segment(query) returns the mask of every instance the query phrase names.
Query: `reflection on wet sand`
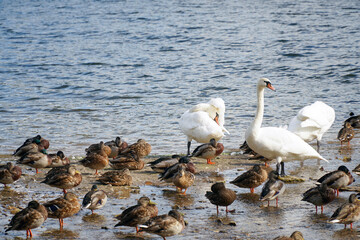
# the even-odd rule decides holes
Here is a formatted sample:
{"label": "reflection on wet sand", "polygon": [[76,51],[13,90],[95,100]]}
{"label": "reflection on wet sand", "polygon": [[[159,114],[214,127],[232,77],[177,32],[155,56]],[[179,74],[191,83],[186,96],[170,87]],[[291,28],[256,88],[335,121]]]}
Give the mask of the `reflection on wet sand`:
{"label": "reflection on wet sand", "polygon": [[65,229],[61,230],[57,229],[48,229],[48,230],[43,232],[40,236],[49,238],[50,239],[72,239],[77,238],[79,237],[79,233],[69,230]]}
{"label": "reflection on wet sand", "polygon": [[90,212],[90,214],[83,216],[82,219],[84,222],[90,223],[98,225],[100,225],[106,222],[106,217],[102,215],[100,215],[96,213],[91,214]]}

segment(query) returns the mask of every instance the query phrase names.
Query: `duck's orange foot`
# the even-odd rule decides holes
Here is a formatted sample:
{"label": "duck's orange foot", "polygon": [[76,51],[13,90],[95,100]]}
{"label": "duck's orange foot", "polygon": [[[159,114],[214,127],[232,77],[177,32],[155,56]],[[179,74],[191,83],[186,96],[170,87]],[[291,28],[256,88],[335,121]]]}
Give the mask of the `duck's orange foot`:
{"label": "duck's orange foot", "polygon": [[207,164],[215,164],[215,162],[212,162],[211,159],[207,159]]}

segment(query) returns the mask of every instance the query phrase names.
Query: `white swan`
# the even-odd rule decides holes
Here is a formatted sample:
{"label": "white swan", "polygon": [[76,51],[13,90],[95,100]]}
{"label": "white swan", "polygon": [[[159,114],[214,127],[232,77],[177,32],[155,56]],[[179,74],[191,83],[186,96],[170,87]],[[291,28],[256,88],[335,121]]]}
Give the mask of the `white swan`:
{"label": "white swan", "polygon": [[264,92],[265,88],[275,90],[270,81],[266,78],[262,78],[258,81],[257,88],[257,109],[255,118],[246,132],[246,141],[252,150],[269,159],[276,159],[277,163],[277,170],[278,172],[281,164],[281,175],[285,176],[284,161],[314,159],[327,160],[320,155],[317,151],[295,134],[285,129],[276,127],[261,127],[264,111]]}
{"label": "white swan", "polygon": [[213,137],[217,142],[224,136],[224,132],[229,133],[224,127],[224,122],[225,106],[224,101],[220,98],[212,98],[209,102],[205,103],[200,103],[188,110],[181,116],[179,124],[182,132],[187,136],[188,146],[188,155],[190,155],[190,150],[191,142],[193,139],[200,143],[209,143]]}
{"label": "white swan", "polygon": [[317,141],[317,150],[319,153],[320,146],[320,142],[324,133],[330,128],[333,123],[335,119],[335,112],[333,108],[324,103],[320,101],[316,101],[316,102],[301,109],[293,119],[289,122],[288,130],[294,133],[307,142],[312,142],[315,138]]}

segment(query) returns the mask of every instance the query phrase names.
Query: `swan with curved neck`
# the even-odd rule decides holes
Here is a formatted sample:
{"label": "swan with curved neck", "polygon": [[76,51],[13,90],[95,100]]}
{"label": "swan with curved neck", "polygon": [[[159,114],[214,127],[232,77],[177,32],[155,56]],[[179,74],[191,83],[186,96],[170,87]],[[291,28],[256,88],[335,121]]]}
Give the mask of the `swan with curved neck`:
{"label": "swan with curved neck", "polygon": [[286,161],[290,161],[297,160],[302,161],[308,159],[318,159],[326,161],[318,152],[298,136],[295,134],[283,128],[271,127],[261,127],[264,113],[264,93],[265,87],[275,91],[275,89],[268,78],[262,78],[258,81],[257,88],[257,109],[255,118],[246,132],[246,141],[250,147],[252,149],[259,154],[269,159],[276,159],[278,172],[281,164],[281,175],[285,176],[284,163]]}

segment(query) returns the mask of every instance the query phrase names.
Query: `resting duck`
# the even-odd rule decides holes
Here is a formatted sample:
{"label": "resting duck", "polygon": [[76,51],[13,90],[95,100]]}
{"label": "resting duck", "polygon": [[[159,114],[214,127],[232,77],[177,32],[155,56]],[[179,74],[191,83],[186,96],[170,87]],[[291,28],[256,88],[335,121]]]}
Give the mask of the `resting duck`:
{"label": "resting duck", "polygon": [[139,157],[140,158],[144,157],[150,154],[151,150],[151,145],[148,143],[143,139],[137,139],[139,140],[135,143],[130,145],[119,153],[121,154],[125,154],[131,151],[135,151],[135,152]]}
{"label": "resting duck", "polygon": [[218,216],[219,212],[218,207],[221,206],[225,206],[226,208],[226,213],[228,213],[228,206],[232,204],[235,200],[236,198],[236,194],[233,190],[229,189],[226,188],[224,183],[223,182],[219,182],[214,184],[211,186],[211,191],[207,191],[205,195],[208,200],[213,204],[216,205],[217,213]]}
{"label": "resting duck", "polygon": [[223,144],[219,143],[218,144],[214,138],[213,137],[210,141],[210,143],[206,143],[199,146],[194,150],[190,157],[196,157],[200,158],[207,159],[207,164],[215,164],[215,163],[211,161],[213,159],[220,155],[223,152],[224,148]]}
{"label": "resting duck", "polygon": [[[193,185],[195,178],[194,174],[189,171],[186,170],[186,165],[182,164],[181,164],[178,169],[178,172],[176,173],[175,174],[172,181],[173,181],[173,184],[178,188],[176,189],[180,189],[181,193],[185,195],[188,188]],[[185,189],[184,193],[183,191],[182,193],[182,189]]]}
{"label": "resting duck", "polygon": [[350,146],[350,142],[354,137],[355,133],[352,126],[350,122],[345,122],[344,125],[344,127],[339,130],[337,138],[340,142],[342,147],[343,142],[347,142],[348,146]]}
{"label": "resting duck", "polygon": [[38,169],[41,168],[45,168],[50,166],[51,164],[51,159],[47,154],[46,149],[43,149],[39,152],[29,152],[24,155],[18,160],[17,159],[17,163],[26,165],[36,169],[36,174],[40,173],[39,172]]}
{"label": "resting duck", "polygon": [[268,159],[260,155],[252,150],[248,145],[246,141],[244,141],[242,145],[241,145],[239,149],[243,151],[242,153],[248,155],[249,155],[249,160],[259,160],[263,162],[267,168],[269,166],[267,162],[271,161],[271,159]]}
{"label": "resting duck", "polygon": [[51,159],[51,164],[47,167],[51,168],[63,166],[70,164],[70,160],[66,157],[65,158],[65,154],[61,151],[59,151],[55,154],[48,154],[48,155]]}
{"label": "resting duck", "polygon": [[107,156],[111,155],[111,148],[108,146],[102,141],[99,141],[101,142],[96,144],[92,144],[87,148],[85,149],[86,155],[88,155],[92,153],[98,153],[98,154],[104,151],[107,155]]}
{"label": "resting duck", "polygon": [[165,169],[177,163],[180,157],[179,155],[173,155],[169,157],[161,157],[154,161],[146,163],[156,172],[159,173],[163,173]]}
{"label": "resting duck", "polygon": [[190,149],[192,139],[200,143],[206,143],[210,142],[210,139],[215,138],[216,141],[218,141],[224,136],[224,132],[228,134],[230,133],[224,128],[224,124],[225,104],[222,98],[212,98],[208,103],[202,103],[198,104],[185,112],[181,117],[179,122],[181,130],[187,137],[187,155],[190,155]]}
{"label": "resting duck", "polygon": [[326,174],[316,181],[319,183],[323,183],[327,185],[331,188],[336,189],[337,193],[337,196],[339,196],[339,189],[343,187],[345,187],[349,185],[355,181],[352,175],[349,170],[346,166],[342,165],[337,170]]}
{"label": "resting duck", "polygon": [[111,158],[114,158],[118,156],[118,154],[126,148],[128,147],[128,146],[127,142],[123,141],[122,141],[120,137],[116,137],[116,139],[111,141],[105,142],[105,145],[111,148],[111,154],[107,157]]}
{"label": "resting duck", "polygon": [[268,201],[268,208],[269,206],[269,201],[276,199],[276,207],[278,207],[278,197],[284,193],[285,189],[285,184],[280,180],[279,179],[279,175],[277,171],[271,171],[268,177],[268,180],[264,185],[261,192],[259,201]]}
{"label": "resting duck", "polygon": [[280,236],[273,239],[274,240],[304,240],[302,233],[298,231],[296,231],[292,233],[290,237]]}
{"label": "resting duck", "polygon": [[230,183],[242,188],[250,188],[250,192],[254,194],[254,188],[255,188],[261,185],[261,184],[267,180],[268,176],[268,172],[259,165],[254,165],[253,168],[242,174],[236,178],[232,181]]}
{"label": "resting duck", "polygon": [[144,231],[150,233],[156,234],[160,236],[165,240],[166,240],[166,237],[173,236],[178,234],[182,232],[185,227],[185,223],[182,214],[176,210],[172,210],[167,214],[153,217],[141,226],[140,231]]}
{"label": "resting duck", "polygon": [[64,195],[64,197],[57,198],[46,203],[44,205],[48,212],[48,217],[51,218],[58,218],[59,220],[60,228],[60,232],[63,228],[63,219],[72,216],[80,211],[81,206],[77,197],[74,193],[69,192]]}
{"label": "resting duck", "polygon": [[121,221],[114,226],[126,226],[135,227],[136,229],[137,234],[139,231],[138,225],[143,224],[149,220],[151,218],[157,216],[158,212],[158,210],[154,202],[153,202],[147,197],[141,197],[138,201],[137,205],[132,206],[124,210],[120,215],[116,216],[116,220],[117,219]]}
{"label": "resting duck", "polygon": [[345,123],[348,122],[350,123],[353,128],[360,128],[360,115],[356,115],[352,112],[351,111],[349,115],[351,116],[346,120],[345,119]]}
{"label": "resting duck", "polygon": [[321,214],[323,214],[323,206],[331,202],[335,199],[336,195],[336,190],[333,189],[329,187],[324,183],[320,184],[322,185],[317,186],[306,191],[303,195],[302,201],[305,201],[314,204],[316,209],[316,215],[317,213],[317,207],[321,205]]}
{"label": "resting duck", "polygon": [[41,182],[53,187],[63,189],[64,194],[68,193],[67,192],[66,189],[70,189],[75,187],[79,185],[82,181],[82,176],[80,172],[76,170],[77,169],[73,166],[68,165],[68,166],[54,168],[48,172],[46,176],[44,181]]}
{"label": "resting duck", "polygon": [[49,141],[43,138],[39,135],[35,136],[35,137],[27,139],[13,154],[15,156],[21,157],[27,153],[35,153],[40,151],[43,149],[48,149],[49,145]]}
{"label": "resting duck", "polygon": [[126,168],[130,170],[139,170],[143,169],[145,164],[143,160],[141,160],[137,153],[134,151],[128,151],[130,152],[119,154],[115,159],[111,160],[110,161],[111,167],[114,169],[124,169]]}
{"label": "resting duck", "polygon": [[164,170],[163,173],[159,174],[159,179],[164,181],[167,182],[173,182],[173,178],[178,171],[180,165],[185,165],[186,167],[186,171],[188,171],[194,174],[196,173],[195,165],[191,162],[189,157],[185,156],[180,158],[177,163],[174,164]]}
{"label": "resting duck", "polygon": [[0,168],[0,183],[4,184],[5,188],[7,185],[7,184],[11,184],[16,181],[21,177],[22,171],[20,167],[18,166],[14,166],[12,162],[9,162],[5,165],[1,165]]}
{"label": "resting duck", "polygon": [[350,229],[352,229],[352,224],[357,221],[360,220],[360,202],[358,198],[358,195],[352,193],[349,197],[349,202],[344,204],[336,210],[332,216],[330,218],[329,222],[334,223],[340,223],[345,224],[345,229],[347,224],[350,224]]}
{"label": "resting duck", "polygon": [[93,185],[90,191],[85,195],[83,199],[82,206],[84,208],[89,209],[92,211],[92,215],[94,213],[93,211],[101,208],[106,204],[107,200],[107,194],[102,190],[98,190],[98,189],[97,185]]}
{"label": "resting duck", "polygon": [[130,186],[132,183],[132,177],[130,174],[130,173],[129,169],[125,168],[126,169],[110,171],[106,172],[99,177],[98,180],[99,181],[104,184],[108,185],[109,184],[113,186]]}
{"label": "resting duck", "polygon": [[[89,152],[84,159],[80,160],[80,162],[83,166],[91,168],[96,170],[95,175],[99,174],[98,173],[98,170],[104,169],[109,163],[109,159],[108,156],[111,152],[111,149],[108,147],[104,145],[104,142],[100,142],[100,149],[97,151]],[[105,148],[109,148],[110,150],[110,152],[106,152]]]}
{"label": "resting duck", "polygon": [[9,224],[9,228],[7,228],[5,232],[12,230],[26,230],[26,238],[30,237],[31,239],[33,235],[31,229],[34,229],[42,225],[45,220],[47,219],[48,215],[48,213],[44,206],[37,202],[38,201],[32,200],[34,201],[29,202],[27,207],[22,210],[14,215]]}

